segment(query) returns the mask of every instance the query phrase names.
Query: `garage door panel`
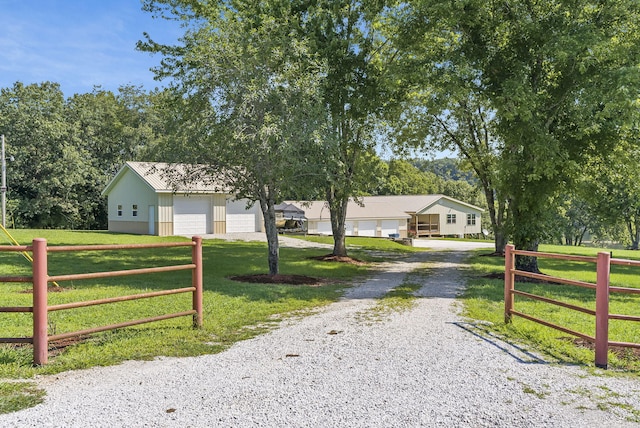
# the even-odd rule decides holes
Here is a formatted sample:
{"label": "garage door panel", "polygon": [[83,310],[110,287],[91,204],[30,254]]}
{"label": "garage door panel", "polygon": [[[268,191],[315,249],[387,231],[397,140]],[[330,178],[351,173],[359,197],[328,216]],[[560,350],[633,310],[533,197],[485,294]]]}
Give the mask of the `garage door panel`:
{"label": "garage door panel", "polygon": [[358,236],[363,236],[372,237],[376,236],[376,232],[377,222],[375,221],[360,221],[358,227]]}
{"label": "garage door panel", "polygon": [[327,221],[322,221],[317,223],[317,233],[320,234],[327,235],[331,235],[332,233],[331,223]]}
{"label": "garage door panel", "polygon": [[187,197],[181,196],[174,196],[174,215],[173,219],[175,235],[194,235],[211,233],[211,202],[209,196],[191,196]]}
{"label": "garage door panel", "polygon": [[346,221],[345,224],[345,235],[348,236],[353,236],[354,234],[354,223],[351,221]]}
{"label": "garage door panel", "polygon": [[226,214],[226,229],[227,233],[252,232],[256,232],[256,218],[255,214]]}
{"label": "garage door panel", "polygon": [[391,234],[398,234],[399,232],[399,224],[398,220],[383,220],[381,223],[381,234],[383,237],[387,237]]}

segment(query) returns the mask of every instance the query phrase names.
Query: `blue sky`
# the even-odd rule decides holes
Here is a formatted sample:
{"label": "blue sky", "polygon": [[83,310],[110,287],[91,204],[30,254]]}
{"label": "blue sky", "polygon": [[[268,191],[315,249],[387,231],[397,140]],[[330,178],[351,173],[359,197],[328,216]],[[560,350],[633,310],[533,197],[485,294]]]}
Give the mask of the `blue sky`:
{"label": "blue sky", "polygon": [[142,39],[146,30],[156,41],[175,44],[184,31],[174,22],[152,17],[150,13],[142,11],[140,0],[0,0],[0,88],[11,87],[17,81],[27,84],[47,81],[58,82],[66,97],[79,93],[91,92],[94,86],[98,85],[105,89],[115,91],[121,85],[128,84],[141,85],[149,90],[164,84],[153,80],[153,73],[148,69],[160,63],[161,56],[135,51],[136,42]]}

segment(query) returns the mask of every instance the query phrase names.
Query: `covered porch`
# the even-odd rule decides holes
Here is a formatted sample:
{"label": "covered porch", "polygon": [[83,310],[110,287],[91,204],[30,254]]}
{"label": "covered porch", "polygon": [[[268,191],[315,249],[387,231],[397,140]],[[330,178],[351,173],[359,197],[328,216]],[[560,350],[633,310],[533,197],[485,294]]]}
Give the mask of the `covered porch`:
{"label": "covered porch", "polygon": [[411,218],[409,221],[409,230],[414,232],[416,237],[430,237],[436,235],[440,235],[440,214],[411,214]]}

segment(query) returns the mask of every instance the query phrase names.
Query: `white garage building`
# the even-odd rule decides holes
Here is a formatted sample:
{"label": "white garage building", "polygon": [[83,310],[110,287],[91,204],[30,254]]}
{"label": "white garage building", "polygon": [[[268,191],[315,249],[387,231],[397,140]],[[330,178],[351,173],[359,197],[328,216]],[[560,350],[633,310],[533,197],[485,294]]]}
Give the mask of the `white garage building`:
{"label": "white garage building", "polygon": [[165,236],[176,235],[192,236],[215,233],[250,232],[263,231],[263,223],[261,210],[257,204],[247,210],[247,200],[234,200],[233,196],[220,191],[221,186],[216,183],[191,183],[183,188],[179,186],[175,188],[163,172],[169,164],[142,162],[127,162],[101,193],[108,197],[108,231]]}

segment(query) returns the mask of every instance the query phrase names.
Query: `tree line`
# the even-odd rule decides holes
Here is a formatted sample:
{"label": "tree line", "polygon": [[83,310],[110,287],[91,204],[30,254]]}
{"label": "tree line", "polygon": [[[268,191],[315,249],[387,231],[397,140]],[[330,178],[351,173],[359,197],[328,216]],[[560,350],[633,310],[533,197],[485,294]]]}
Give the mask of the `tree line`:
{"label": "tree line", "polygon": [[[168,95],[162,91],[147,92],[138,87],[122,86],[116,93],[98,88],[89,93],[74,95],[66,99],[58,84],[49,82],[27,85],[17,82],[11,87],[0,89],[0,133],[6,136],[7,147],[8,207],[8,226],[22,228],[53,228],[98,230],[107,228],[106,198],[101,196],[102,190],[126,161],[167,161],[163,147],[172,147],[173,136],[166,120],[167,112],[163,99]],[[442,160],[449,165],[446,173],[436,168],[434,173],[426,168],[431,164],[424,160],[378,159],[376,163],[376,180],[365,194],[378,195],[442,193],[478,205],[484,204],[478,189],[460,175],[452,160]],[[293,199],[295,195],[290,195],[285,199]]]}
{"label": "tree line", "polygon": [[[291,0],[245,1],[143,0],[143,8],[159,19],[173,19],[184,23],[184,34],[177,45],[155,43],[152,34],[145,34],[137,49],[161,56],[155,77],[171,82],[165,91],[148,95],[152,108],[142,109],[136,96],[128,113],[127,120],[144,117],[145,125],[116,127],[111,146],[101,148],[114,157],[136,156],[197,165],[190,176],[215,175],[240,197],[256,201],[262,209],[269,246],[270,273],[278,273],[278,245],[273,206],[286,198],[326,200],[331,214],[335,255],[346,255],[344,229],[347,201],[377,191],[398,192],[417,183],[391,179],[381,182],[384,172],[375,150],[381,139],[398,155],[453,150],[482,192],[497,253],[511,240],[518,249],[535,250],[545,240],[579,241],[585,212],[601,225],[623,224],[637,248],[638,241],[635,157],[638,138],[638,96],[640,85],[640,5],[636,0],[560,1],[413,0],[409,3],[383,0]],[[94,130],[99,127],[94,114],[78,117],[71,131],[47,126],[57,151],[47,162],[61,169],[86,155]],[[517,257],[517,268],[537,272],[536,258]],[[51,183],[53,191],[41,196],[65,202],[61,183]],[[87,170],[72,181],[90,187]],[[79,219],[68,207],[57,216]],[[117,140],[128,132],[133,136],[128,145]],[[105,172],[110,163],[98,163],[90,167]],[[407,165],[387,163],[387,172]],[[34,113],[54,118],[48,108]],[[75,105],[58,100],[63,111]],[[77,101],[90,103],[99,92]],[[45,173],[46,178],[56,182],[64,179]],[[117,95],[114,104],[127,103]]]}

